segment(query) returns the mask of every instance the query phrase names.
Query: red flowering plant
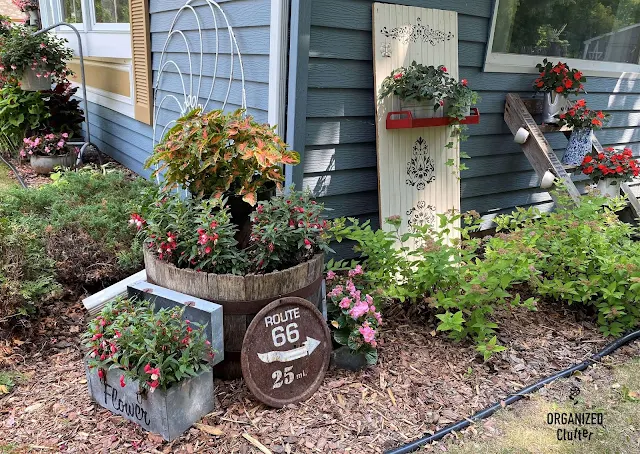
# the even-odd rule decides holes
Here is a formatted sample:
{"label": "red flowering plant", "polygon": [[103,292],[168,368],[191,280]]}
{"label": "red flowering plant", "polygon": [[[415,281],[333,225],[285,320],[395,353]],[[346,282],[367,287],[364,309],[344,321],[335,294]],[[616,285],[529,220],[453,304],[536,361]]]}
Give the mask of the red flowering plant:
{"label": "red flowering plant", "polygon": [[72,153],[79,154],[79,148],[68,145],[69,134],[65,132],[66,133],[57,134],[51,133],[34,136],[23,139],[23,147],[20,151],[20,156],[25,157],[34,155],[39,156],[63,156]]}
{"label": "red flowering plant", "polygon": [[593,152],[585,156],[582,163],[579,168],[582,173],[591,177],[596,183],[605,178],[613,178],[621,180],[621,182],[631,181],[633,177],[637,177],[640,173],[640,162],[633,158],[632,151],[626,147],[623,151],[617,151],[612,147],[604,149],[604,152],[598,153]]}
{"label": "red flowering plant", "polygon": [[211,360],[215,353],[206,337],[203,326],[182,318],[184,308],[161,309],[154,312],[153,304],[146,301],[137,301],[130,299],[117,299],[106,305],[97,317],[89,323],[89,327],[83,336],[84,344],[87,349],[87,361],[89,369],[97,368],[99,378],[104,380],[109,371],[115,370],[120,376],[120,384],[123,388],[129,380],[137,380],[142,391],[152,392],[158,388],[164,390],[181,381],[196,376],[209,369]]}
{"label": "red flowering plant", "polygon": [[608,121],[609,115],[600,111],[592,110],[588,108],[584,99],[580,99],[568,109],[566,113],[565,113],[556,116],[559,120],[558,124],[561,126],[566,126],[575,129],[592,129],[596,130],[602,128],[604,124]]}
{"label": "red flowering plant", "polygon": [[222,274],[241,274],[245,272],[247,264],[246,252],[237,249],[237,242],[234,237],[236,230],[231,221],[225,199],[186,198],[177,193],[166,193],[152,189],[145,196],[137,212],[132,214],[129,222],[138,232],[147,250],[159,260],[171,263],[180,268],[189,268],[200,271]]}
{"label": "red flowering plant", "polygon": [[559,62],[555,65],[546,59],[541,63],[537,64],[536,68],[539,70],[539,77],[535,80],[533,85],[535,90],[541,92],[556,92],[564,95],[577,94],[584,90],[584,83],[587,81],[582,72],[575,69],[570,69],[566,63]]}
{"label": "red flowering plant", "polygon": [[298,192],[291,190],[288,194],[281,197],[275,197],[267,202],[260,202],[251,219],[253,225],[250,240],[250,245],[247,249],[252,267],[261,272],[266,272],[290,267],[308,260],[319,252],[333,252],[328,245],[329,236],[327,232],[328,224],[322,217],[324,206],[311,199],[310,192]]}
{"label": "red flowering plant", "polygon": [[382,317],[375,304],[372,296],[368,294],[363,294],[363,279],[364,271],[360,264],[345,273],[337,274],[333,271],[329,271],[326,276],[327,283],[332,286],[332,290],[326,294],[329,299],[327,308],[334,339],[338,344],[347,346],[354,353],[360,353],[364,354],[368,364],[376,364],[378,356],[377,350],[378,344],[376,336],[382,323]]}
{"label": "red flowering plant", "polygon": [[451,96],[453,88],[459,83],[449,75],[446,67],[441,65],[437,67],[431,66],[425,66],[414,61],[407,67],[401,67],[393,70],[391,74],[384,79],[382,83],[379,98],[383,99],[389,95],[393,94],[406,101],[429,101],[433,102],[433,109],[437,110],[444,105],[445,99]]}
{"label": "red flowering plant", "polygon": [[147,251],[160,260],[171,263],[180,268],[187,268],[210,273],[243,275],[249,273],[261,273],[285,269],[308,260],[321,251],[331,251],[328,246],[327,222],[321,218],[324,207],[311,199],[309,194],[292,191],[287,195],[275,197],[267,202],[260,202],[251,216],[251,234],[246,248],[242,249],[236,239],[238,228],[232,221],[226,199],[185,198],[175,193],[167,193],[155,190],[149,192],[129,221],[132,227],[137,229]]}

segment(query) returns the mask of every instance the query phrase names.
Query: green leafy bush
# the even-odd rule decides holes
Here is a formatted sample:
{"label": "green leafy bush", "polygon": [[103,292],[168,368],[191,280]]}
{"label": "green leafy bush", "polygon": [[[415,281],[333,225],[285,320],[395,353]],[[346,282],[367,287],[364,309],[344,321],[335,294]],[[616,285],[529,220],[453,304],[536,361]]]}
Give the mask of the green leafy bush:
{"label": "green leafy bush", "polygon": [[69,172],[57,177],[55,182],[36,189],[13,188],[0,191],[0,292],[0,319],[33,312],[42,301],[57,294],[63,283],[66,290],[79,291],[85,286],[99,288],[141,268],[141,248],[135,240],[135,235],[126,225],[131,206],[137,203],[148,183],[141,179],[131,179],[120,171],[104,171],[82,170],[77,172]]}
{"label": "green leafy bush", "polygon": [[44,122],[50,116],[45,108],[45,104],[41,92],[27,92],[12,84],[6,84],[0,90],[0,134],[5,135],[16,149],[22,145],[22,139],[30,135],[41,128]]}
{"label": "green leafy bush", "polygon": [[[551,213],[542,213],[534,209],[518,209],[515,213],[494,219],[500,231],[497,235],[483,239],[471,238],[470,234],[476,227],[474,216],[440,215],[438,230],[428,226],[416,226],[413,232],[399,235],[401,220],[398,216],[387,219],[388,231],[371,229],[367,222],[360,226],[356,219],[334,221],[332,232],[338,241],[345,239],[355,240],[365,268],[364,280],[367,284],[365,290],[388,301],[408,301],[431,309],[439,321],[437,329],[448,332],[453,339],[473,338],[485,359],[504,348],[498,344],[495,335],[498,325],[493,314],[496,307],[507,305],[519,305],[535,310],[536,299],[545,298],[573,304],[577,303],[597,311],[598,324],[605,335],[618,335],[627,329],[637,326],[640,319],[639,297],[640,281],[640,243],[632,241],[632,234],[639,233],[637,229],[618,220],[615,212],[624,205],[621,201],[589,196],[576,208],[563,208]],[[459,230],[461,240],[447,239],[453,229]],[[467,227],[457,228],[452,225],[462,217]],[[413,251],[408,247],[409,241],[416,241],[421,245]],[[533,297],[523,300],[519,294],[524,290]],[[330,263],[334,268],[343,265]]]}

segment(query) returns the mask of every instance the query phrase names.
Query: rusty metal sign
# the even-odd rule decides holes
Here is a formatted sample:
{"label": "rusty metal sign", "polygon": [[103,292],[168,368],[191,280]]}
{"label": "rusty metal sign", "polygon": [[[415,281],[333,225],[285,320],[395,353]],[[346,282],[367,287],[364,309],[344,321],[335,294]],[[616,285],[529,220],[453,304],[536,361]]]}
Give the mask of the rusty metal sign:
{"label": "rusty metal sign", "polygon": [[276,300],[262,309],[254,318],[248,328],[243,343],[241,357],[243,377],[254,396],[267,405],[278,408],[305,400],[316,392],[323,380],[330,362],[331,344],[330,332],[322,315],[313,304],[306,300],[296,297],[287,297]]}

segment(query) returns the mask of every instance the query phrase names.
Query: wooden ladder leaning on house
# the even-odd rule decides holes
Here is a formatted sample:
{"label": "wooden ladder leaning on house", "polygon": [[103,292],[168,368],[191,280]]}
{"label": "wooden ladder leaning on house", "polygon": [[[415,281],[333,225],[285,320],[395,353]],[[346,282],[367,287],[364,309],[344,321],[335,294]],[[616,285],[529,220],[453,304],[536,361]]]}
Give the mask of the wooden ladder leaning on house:
{"label": "wooden ladder leaning on house", "polygon": [[[534,99],[523,101],[518,94],[508,93],[506,99],[504,119],[514,136],[521,127],[529,132],[529,138],[520,146],[540,179],[549,171],[558,179],[562,181],[570,197],[576,205],[580,203],[580,194],[567,171],[575,168],[563,166],[549,143],[544,136],[544,132],[563,132],[568,138],[571,133],[570,129],[547,125],[538,125],[532,117],[532,113],[539,113],[541,109],[541,102]],[[632,209],[635,215],[640,217],[640,203],[626,183],[621,185],[621,189],[627,196]],[[602,152],[603,148],[594,134],[593,141],[593,148],[598,152]],[[552,192],[551,197],[557,202],[556,198]]]}

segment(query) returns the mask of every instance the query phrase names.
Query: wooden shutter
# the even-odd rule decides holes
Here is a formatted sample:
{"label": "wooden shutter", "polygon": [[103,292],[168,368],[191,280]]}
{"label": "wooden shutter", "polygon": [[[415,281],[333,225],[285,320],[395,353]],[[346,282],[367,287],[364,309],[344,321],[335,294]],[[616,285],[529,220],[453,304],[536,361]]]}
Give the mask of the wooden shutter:
{"label": "wooden shutter", "polygon": [[149,0],[129,0],[130,4],[131,37],[132,41],[132,62],[134,82],[135,118],[138,120],[147,124],[151,124],[153,111],[153,99],[152,86],[150,32],[149,23]]}

